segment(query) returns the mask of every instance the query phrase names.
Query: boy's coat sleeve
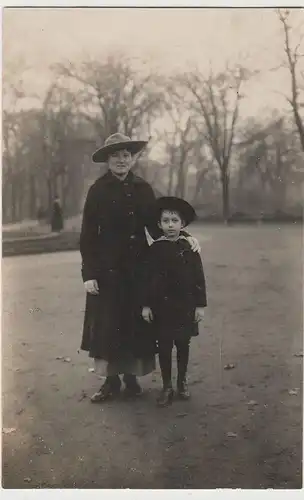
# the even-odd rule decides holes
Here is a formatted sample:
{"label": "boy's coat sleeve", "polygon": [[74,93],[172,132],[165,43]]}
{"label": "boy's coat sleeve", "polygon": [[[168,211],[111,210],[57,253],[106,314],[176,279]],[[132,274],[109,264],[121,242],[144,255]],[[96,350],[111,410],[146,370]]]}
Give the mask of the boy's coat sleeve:
{"label": "boy's coat sleeve", "polygon": [[194,262],[195,268],[196,283],[195,288],[197,303],[197,307],[206,307],[207,305],[206,283],[205,278],[202,261],[200,256],[196,253],[192,253]]}

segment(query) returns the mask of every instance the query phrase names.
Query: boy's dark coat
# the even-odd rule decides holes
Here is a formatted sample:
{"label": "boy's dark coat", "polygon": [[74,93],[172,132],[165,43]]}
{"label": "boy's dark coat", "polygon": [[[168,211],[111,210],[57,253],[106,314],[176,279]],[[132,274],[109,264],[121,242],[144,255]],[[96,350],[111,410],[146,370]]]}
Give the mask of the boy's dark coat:
{"label": "boy's dark coat", "polygon": [[151,325],[156,339],[167,338],[173,340],[189,338],[198,334],[198,326],[195,322],[195,309],[200,306],[204,308],[207,304],[205,280],[201,259],[199,255],[191,251],[189,243],[184,238],[176,241],[160,240],[155,242],[147,251],[140,289],[139,299],[142,305],[152,308],[153,318]]}
{"label": "boy's dark coat", "polygon": [[148,215],[155,200],[155,196],[150,185],[130,171],[124,182],[114,177],[111,172],[107,172],[92,185],[88,193],[84,209],[80,240],[80,249],[82,257],[82,273],[83,281],[97,279],[99,287],[99,296],[87,294],[81,349],[89,351],[89,356],[114,361],[122,356],[134,355],[143,358],[152,354],[155,348],[153,338],[147,333],[143,335],[142,330],[143,322],[138,304],[136,305],[136,292],[138,285],[139,263],[147,247],[144,229]]}

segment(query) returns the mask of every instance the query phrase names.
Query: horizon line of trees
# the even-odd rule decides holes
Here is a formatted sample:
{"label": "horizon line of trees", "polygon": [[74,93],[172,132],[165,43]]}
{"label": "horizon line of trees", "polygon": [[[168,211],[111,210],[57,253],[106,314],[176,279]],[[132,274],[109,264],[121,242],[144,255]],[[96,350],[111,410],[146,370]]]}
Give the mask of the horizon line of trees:
{"label": "horizon line of trees", "polygon": [[[274,110],[266,120],[240,117],[240,107],[245,96],[246,83],[257,74],[240,65],[228,66],[221,72],[204,74],[197,69],[168,78],[148,72],[138,73],[126,56],[109,55],[104,61],[90,59],[81,63],[58,63],[53,68],[54,79],[50,84],[41,106],[26,110],[21,109],[22,100],[28,96],[24,93],[22,79],[14,82],[4,78],[3,95],[9,97],[10,107],[3,109],[3,189],[2,204],[3,222],[15,222],[27,218],[36,218],[39,210],[48,213],[55,195],[60,196],[65,216],[75,215],[81,210],[83,198],[89,182],[98,176],[98,168],[93,166],[90,159],[92,152],[112,133],[119,131],[135,138],[151,137],[147,150],[135,164],[134,169],[149,181],[159,192],[184,197],[210,214],[221,209],[223,220],[228,221],[232,211],[286,211],[303,179],[304,139],[304,73],[300,71],[301,43],[292,44],[292,30],[289,10],[277,9],[277,15],[282,27],[284,53],[283,66],[288,69],[290,76],[290,92],[286,97],[292,112],[284,117]],[[162,160],[151,159],[151,151],[156,145],[162,152]],[[163,118],[170,126],[161,131],[157,126]]]}

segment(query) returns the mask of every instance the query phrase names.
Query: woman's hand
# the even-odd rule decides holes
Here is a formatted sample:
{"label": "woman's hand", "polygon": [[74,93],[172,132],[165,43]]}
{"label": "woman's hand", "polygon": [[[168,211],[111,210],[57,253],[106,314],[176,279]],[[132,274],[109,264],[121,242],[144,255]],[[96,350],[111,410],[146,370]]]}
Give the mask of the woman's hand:
{"label": "woman's hand", "polygon": [[204,308],[202,307],[197,307],[195,311],[195,322],[197,322],[197,323],[203,320],[204,316]]}
{"label": "woman's hand", "polygon": [[199,253],[201,252],[201,248],[199,243],[197,239],[196,238],[191,236],[187,236],[186,238],[190,245],[193,252],[197,252]]}
{"label": "woman's hand", "polygon": [[142,311],[142,315],[143,319],[149,323],[151,323],[153,320],[153,315],[152,311],[150,307],[143,307]]}
{"label": "woman's hand", "polygon": [[99,290],[97,280],[93,279],[95,280],[89,280],[84,283],[84,285],[86,292],[93,295],[97,295],[99,294]]}

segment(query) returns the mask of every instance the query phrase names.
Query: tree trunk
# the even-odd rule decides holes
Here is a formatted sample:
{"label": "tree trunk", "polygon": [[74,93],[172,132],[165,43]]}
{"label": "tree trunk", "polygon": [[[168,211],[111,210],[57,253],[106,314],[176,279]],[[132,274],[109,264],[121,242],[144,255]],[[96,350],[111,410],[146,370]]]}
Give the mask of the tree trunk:
{"label": "tree trunk", "polygon": [[283,179],[278,179],[275,185],[274,200],[274,211],[277,212],[284,212],[286,207],[286,192],[287,188],[286,183]]}
{"label": "tree trunk", "polygon": [[12,178],[11,191],[11,218],[12,222],[16,222],[17,218],[17,199],[16,186],[16,182],[15,178]]}
{"label": "tree trunk", "polygon": [[229,189],[229,175],[226,167],[224,166],[223,165],[221,173],[222,195],[222,213],[224,222],[227,223],[229,219],[230,215],[230,210]]}
{"label": "tree trunk", "polygon": [[10,183],[9,184],[7,181],[3,182],[2,193],[2,217],[3,223],[6,223],[11,222],[11,212],[10,214],[11,208],[11,195],[9,187]]}
{"label": "tree trunk", "polygon": [[293,110],[295,121],[297,127],[300,140],[302,149],[303,153],[304,151],[304,130],[303,123],[298,110],[298,106],[297,103],[293,103]]}
{"label": "tree trunk", "polygon": [[173,188],[174,172],[174,165],[172,164],[169,168],[169,175],[168,192],[168,196],[171,196],[173,192]]}
{"label": "tree trunk", "polygon": [[53,203],[54,194],[53,183],[53,179],[50,177],[48,177],[47,180],[48,199],[48,203],[47,218],[48,222],[50,222],[51,218],[52,207]]}
{"label": "tree trunk", "polygon": [[192,204],[194,205],[198,203],[200,194],[201,192],[203,183],[206,173],[205,171],[198,171],[196,175],[196,183],[194,192],[193,196],[193,200]]}
{"label": "tree trunk", "polygon": [[37,216],[37,206],[36,187],[36,181],[35,177],[32,173],[30,176],[29,183],[29,210],[30,218],[34,220]]}
{"label": "tree trunk", "polygon": [[186,181],[185,183],[186,174],[184,164],[184,160],[180,162],[178,173],[178,178],[176,190],[176,196],[182,198],[184,198],[186,193],[185,194],[186,188]]}
{"label": "tree trunk", "polygon": [[25,217],[24,208],[24,181],[21,176],[20,182],[19,180],[18,185],[18,221],[22,221]]}

